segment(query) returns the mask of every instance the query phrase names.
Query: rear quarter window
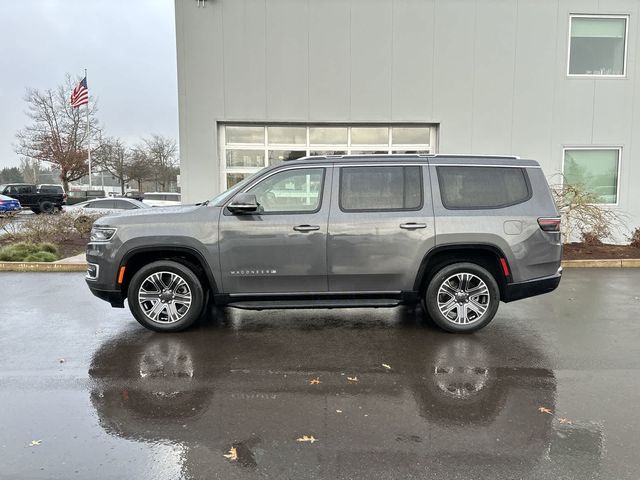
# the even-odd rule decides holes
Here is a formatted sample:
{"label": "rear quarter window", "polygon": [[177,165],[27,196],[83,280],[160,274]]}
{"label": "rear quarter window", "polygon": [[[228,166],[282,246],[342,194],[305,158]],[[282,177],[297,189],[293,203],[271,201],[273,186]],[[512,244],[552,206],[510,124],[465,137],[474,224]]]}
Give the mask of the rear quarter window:
{"label": "rear quarter window", "polygon": [[442,203],[446,209],[484,209],[501,208],[525,202],[531,198],[532,194],[529,180],[525,169],[514,167],[451,166],[437,166],[437,173]]}

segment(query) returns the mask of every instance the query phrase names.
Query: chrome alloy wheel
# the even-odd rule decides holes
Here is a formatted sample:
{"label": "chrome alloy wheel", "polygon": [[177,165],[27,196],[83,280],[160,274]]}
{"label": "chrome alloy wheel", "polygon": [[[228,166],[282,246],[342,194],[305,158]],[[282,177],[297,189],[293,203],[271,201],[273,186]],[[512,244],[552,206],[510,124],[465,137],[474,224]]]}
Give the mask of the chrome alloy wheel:
{"label": "chrome alloy wheel", "polygon": [[138,294],[138,301],[141,308],[144,313],[151,321],[164,324],[175,323],[184,317],[188,312],[192,302],[192,293],[186,281],[179,275],[175,273],[166,271],[161,271],[149,275],[141,284]]}
{"label": "chrome alloy wheel", "polygon": [[474,323],[480,320],[487,311],[490,303],[490,295],[488,287],[483,280],[474,274],[461,272],[450,276],[439,286],[437,299],[439,311],[449,322],[459,325],[466,325]]}

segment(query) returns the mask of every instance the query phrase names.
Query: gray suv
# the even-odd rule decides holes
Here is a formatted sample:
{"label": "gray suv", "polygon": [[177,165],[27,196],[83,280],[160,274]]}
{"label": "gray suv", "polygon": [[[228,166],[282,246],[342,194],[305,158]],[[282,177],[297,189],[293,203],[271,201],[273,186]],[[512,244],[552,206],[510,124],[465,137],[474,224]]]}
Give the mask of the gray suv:
{"label": "gray suv", "polygon": [[514,157],[437,155],[365,155],[309,157],[265,168],[212,199],[197,205],[136,211],[96,221],[87,250],[87,282],[92,292],[115,307],[123,307],[125,298],[137,322],[155,331],[175,331],[187,328],[201,316],[207,299],[216,305],[248,309],[383,307],[421,303],[425,312],[439,327],[452,332],[472,332],[485,326],[493,319],[499,304],[552,291],[558,286],[561,276],[560,218],[539,163]]}

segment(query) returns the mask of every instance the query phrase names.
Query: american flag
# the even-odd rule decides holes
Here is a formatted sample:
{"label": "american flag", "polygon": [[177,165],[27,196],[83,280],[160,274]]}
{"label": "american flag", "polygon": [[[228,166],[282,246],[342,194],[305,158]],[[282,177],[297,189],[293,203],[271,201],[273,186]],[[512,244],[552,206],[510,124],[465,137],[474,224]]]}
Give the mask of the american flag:
{"label": "american flag", "polygon": [[85,76],[74,89],[71,95],[70,102],[71,100],[71,106],[74,108],[80,107],[81,105],[88,104],[88,96],[89,98],[86,76]]}

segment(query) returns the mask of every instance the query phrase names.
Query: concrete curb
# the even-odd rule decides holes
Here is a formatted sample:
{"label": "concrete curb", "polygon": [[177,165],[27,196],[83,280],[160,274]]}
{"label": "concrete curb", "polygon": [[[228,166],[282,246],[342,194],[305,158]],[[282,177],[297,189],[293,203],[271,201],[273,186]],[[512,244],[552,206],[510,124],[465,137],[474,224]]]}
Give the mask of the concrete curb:
{"label": "concrete curb", "polygon": [[595,259],[593,260],[566,260],[562,261],[562,266],[568,268],[640,268],[640,259]]}
{"label": "concrete curb", "polygon": [[0,262],[0,272],[85,272],[87,268],[86,263],[65,263],[43,262]]}

